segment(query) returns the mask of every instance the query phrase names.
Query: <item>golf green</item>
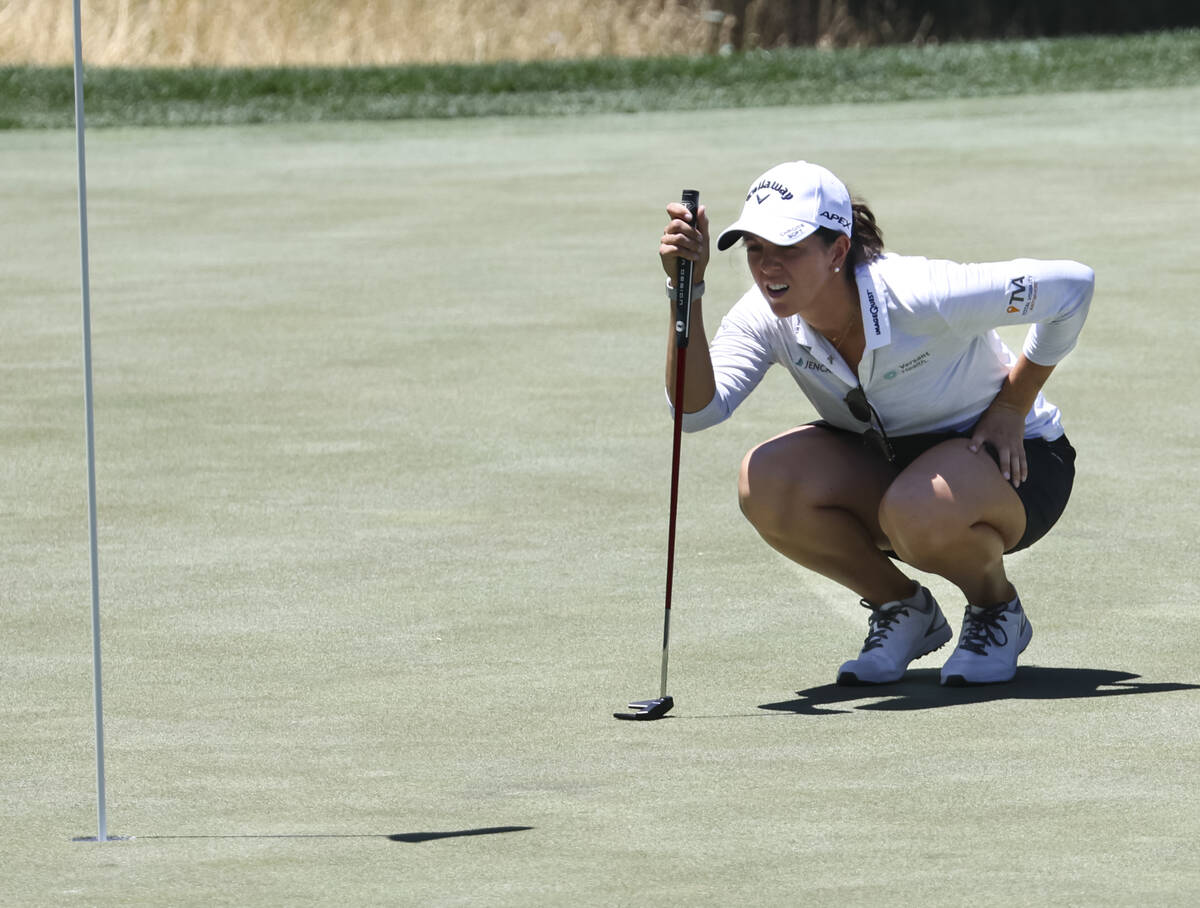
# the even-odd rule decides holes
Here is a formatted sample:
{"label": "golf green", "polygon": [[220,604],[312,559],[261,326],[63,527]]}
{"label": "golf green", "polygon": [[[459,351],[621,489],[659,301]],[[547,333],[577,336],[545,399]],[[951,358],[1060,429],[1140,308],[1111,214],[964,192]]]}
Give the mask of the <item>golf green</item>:
{"label": "golf green", "polygon": [[[1197,444],[1193,226],[1200,199],[1200,88],[953,101],[564,118],[95,131],[87,136],[108,828],[122,842],[74,842],[97,833],[75,151],[71,132],[0,131],[0,415],[0,799],[6,819],[2,903],[25,906],[321,904],[372,905],[1194,905],[1199,898],[1200,673],[1196,658]],[[1073,257],[1097,269],[1097,294],[1079,346],[1046,386],[1080,455],[1074,499],[1058,528],[1009,565],[1036,632],[1012,685],[944,690],[932,656],[887,689],[834,688],[835,669],[861,645],[866,615],[852,596],[767,549],[737,512],[734,478],[745,449],[813,415],[784,375],[772,374],[730,422],[684,439],[671,650],[671,717],[647,724],[612,720],[627,700],[657,696],[671,440],[662,386],[669,313],[656,251],[666,202],[696,187],[716,224],[734,219],[749,180],[773,163],[798,157],[826,164],[872,205],[893,251],[964,260]],[[707,274],[709,330],[748,281],[737,252],[717,256]],[[962,602],[944,581],[923,576],[957,627]]]}

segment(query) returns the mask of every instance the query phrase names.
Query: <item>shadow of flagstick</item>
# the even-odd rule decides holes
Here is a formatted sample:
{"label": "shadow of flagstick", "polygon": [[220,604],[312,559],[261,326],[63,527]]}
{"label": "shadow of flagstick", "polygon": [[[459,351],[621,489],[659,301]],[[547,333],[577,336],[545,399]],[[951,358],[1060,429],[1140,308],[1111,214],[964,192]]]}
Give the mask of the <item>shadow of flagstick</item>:
{"label": "shadow of flagstick", "polygon": [[[382,838],[393,842],[420,843],[442,839],[491,835],[533,830],[532,826],[496,826],[449,831],[434,831],[386,834],[350,833],[323,833],[203,834],[159,835],[108,837],[107,842],[146,840],[160,841],[181,840],[262,839],[331,839]],[[71,840],[75,842],[98,842],[97,837],[79,837]]]}
{"label": "shadow of flagstick", "polygon": [[439,839],[509,833],[529,830],[534,827],[522,826],[499,826],[455,831],[406,833],[390,835],[386,837],[392,841],[411,843],[420,843]]}

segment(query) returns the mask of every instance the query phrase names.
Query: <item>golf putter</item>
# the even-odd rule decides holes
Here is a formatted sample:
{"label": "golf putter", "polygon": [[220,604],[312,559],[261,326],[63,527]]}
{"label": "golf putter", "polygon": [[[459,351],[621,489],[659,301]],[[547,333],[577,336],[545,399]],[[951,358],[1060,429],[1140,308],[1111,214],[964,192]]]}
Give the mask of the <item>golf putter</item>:
{"label": "golf putter", "polygon": [[[682,432],[683,400],[686,354],[689,336],[693,269],[693,262],[682,257],[677,257],[674,286],[675,298],[675,317],[676,374],[675,378],[673,444],[669,515],[668,545],[661,670],[660,693],[658,698],[632,701],[627,705],[630,712],[614,712],[614,718],[628,720],[654,720],[663,717],[674,705],[673,698],[667,694],[669,639],[675,545],[680,456]],[[683,190],[682,202],[691,213],[694,225],[698,207],[699,195],[697,190]]]}

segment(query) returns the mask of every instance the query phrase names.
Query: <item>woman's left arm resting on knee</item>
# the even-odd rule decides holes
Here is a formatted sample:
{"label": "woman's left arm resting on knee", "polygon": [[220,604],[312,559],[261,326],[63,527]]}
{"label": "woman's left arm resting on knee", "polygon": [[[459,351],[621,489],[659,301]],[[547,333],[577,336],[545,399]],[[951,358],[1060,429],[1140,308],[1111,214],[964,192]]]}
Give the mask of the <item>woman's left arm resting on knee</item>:
{"label": "woman's left arm resting on knee", "polygon": [[1023,349],[995,397],[972,430],[970,450],[978,452],[988,443],[994,448],[1002,474],[1015,488],[1028,478],[1028,468],[1024,447],[1024,429],[1026,417],[1055,366],[1075,345],[1089,308],[1094,286],[1094,271],[1075,262],[1030,263],[1031,276],[1025,282],[1034,289],[1027,309],[1036,309],[1042,316],[1029,330]]}
{"label": "woman's left arm resting on knee", "polygon": [[1016,487],[1028,478],[1028,470],[1024,446],[1024,431],[1026,416],[1033,406],[1042,387],[1055,367],[1038,365],[1021,353],[998,393],[972,430],[970,450],[978,453],[986,443],[994,448],[1002,475]]}

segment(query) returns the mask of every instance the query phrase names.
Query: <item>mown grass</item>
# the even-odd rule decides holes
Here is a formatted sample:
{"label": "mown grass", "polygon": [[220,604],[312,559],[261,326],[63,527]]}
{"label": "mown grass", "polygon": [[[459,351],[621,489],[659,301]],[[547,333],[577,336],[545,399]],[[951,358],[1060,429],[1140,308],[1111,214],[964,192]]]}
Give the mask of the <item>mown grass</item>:
{"label": "mown grass", "polygon": [[[1124,92],[761,110],[178,130],[110,129],[89,146],[101,579],[110,834],[133,839],[97,847],[70,841],[96,832],[74,150],[66,130],[0,134],[0,598],[4,646],[0,706],[0,811],[6,819],[3,904],[25,908],[297,905],[606,908],[616,905],[958,908],[970,889],[982,905],[1192,908],[1200,902],[1196,781],[1200,759],[1200,670],[1194,648],[1200,430],[1190,389],[1200,332],[1190,301],[1200,270],[1188,251],[1200,188],[1200,87]],[[1076,258],[1098,269],[1097,295],[1083,337],[1046,388],[1080,453],[1075,495],[1052,534],[1009,564],[1037,630],[1016,684],[970,691],[938,687],[939,652],[889,690],[834,687],[836,667],[861,644],[866,618],[855,597],[770,550],[738,512],[736,470],[748,447],[813,416],[791,379],[774,369],[729,423],[684,440],[671,643],[672,720],[617,724],[610,712],[658,690],[671,440],[662,387],[668,311],[656,253],[664,201],[695,185],[722,226],[737,215],[748,179],[795,154],[833,165],[876,210],[893,250],[976,261],[1021,255]],[[709,329],[747,286],[744,259],[733,252],[709,266]],[[529,831],[404,844],[387,835],[513,826]],[[923,575],[957,629],[964,601],[944,580]]]}
{"label": "mown grass", "polygon": [[[1200,29],[1146,35],[834,50],[796,49],[728,56],[615,59],[467,65],[334,68],[87,69],[84,108],[89,126],[194,125],[565,114],[858,102],[1177,86],[1200,83]],[[64,128],[74,122],[71,69],[61,67],[0,67],[0,128]]]}

